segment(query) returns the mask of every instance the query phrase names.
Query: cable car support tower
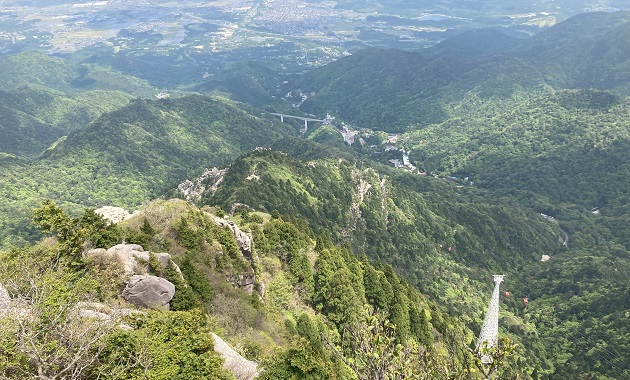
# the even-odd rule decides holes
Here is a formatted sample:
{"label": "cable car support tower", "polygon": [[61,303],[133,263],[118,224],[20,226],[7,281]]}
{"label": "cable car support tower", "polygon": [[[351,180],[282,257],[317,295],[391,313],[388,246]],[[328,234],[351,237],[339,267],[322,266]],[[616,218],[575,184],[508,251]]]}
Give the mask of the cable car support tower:
{"label": "cable car support tower", "polygon": [[[495,287],[493,292],[476,346],[477,353],[484,346],[484,342],[487,342],[487,348],[489,349],[498,345],[498,317],[500,292],[499,288],[502,281],[503,281],[504,275],[493,275],[493,279],[495,283]],[[482,355],[481,359],[482,363],[487,364],[492,363],[492,357],[488,354]]]}

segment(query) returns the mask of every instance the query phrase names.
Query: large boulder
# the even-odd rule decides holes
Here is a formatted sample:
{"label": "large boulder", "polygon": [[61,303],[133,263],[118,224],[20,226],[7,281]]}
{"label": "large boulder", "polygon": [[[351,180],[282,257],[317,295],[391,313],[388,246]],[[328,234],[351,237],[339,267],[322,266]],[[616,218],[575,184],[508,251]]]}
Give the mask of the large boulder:
{"label": "large boulder", "polygon": [[122,297],[129,302],[137,306],[157,309],[168,310],[169,304],[175,293],[175,286],[167,280],[156,276],[144,275],[133,275],[122,292]]}
{"label": "large boulder", "polygon": [[127,275],[139,274],[143,274],[147,272],[148,267],[147,267],[149,259],[149,253],[144,251],[143,247],[137,244],[119,244],[107,249],[106,254],[109,256],[116,256],[121,260],[124,270]]}
{"label": "large boulder", "polygon": [[[86,253],[86,257],[94,256],[117,257],[120,261],[123,267],[125,274],[129,276],[136,274],[146,274],[149,270],[148,262],[149,264],[150,252],[144,251],[143,247],[137,244],[118,244],[106,250],[104,249],[94,249],[90,250]],[[171,261],[171,255],[167,253],[153,253],[160,263],[163,269],[170,265]],[[175,263],[176,271],[181,273],[178,266]]]}

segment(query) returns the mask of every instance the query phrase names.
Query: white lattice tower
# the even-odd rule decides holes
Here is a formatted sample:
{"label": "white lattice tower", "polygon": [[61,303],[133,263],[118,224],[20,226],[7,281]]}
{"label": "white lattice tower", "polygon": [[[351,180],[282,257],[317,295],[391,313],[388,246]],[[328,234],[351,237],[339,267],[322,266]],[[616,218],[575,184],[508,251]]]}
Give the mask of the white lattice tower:
{"label": "white lattice tower", "polygon": [[[495,286],[479,337],[476,347],[477,351],[483,346],[484,342],[487,342],[487,348],[495,347],[498,343],[498,311],[499,313],[500,283],[503,281],[504,275],[493,275]],[[485,355],[481,358],[483,363],[488,364],[492,362],[490,355]]]}

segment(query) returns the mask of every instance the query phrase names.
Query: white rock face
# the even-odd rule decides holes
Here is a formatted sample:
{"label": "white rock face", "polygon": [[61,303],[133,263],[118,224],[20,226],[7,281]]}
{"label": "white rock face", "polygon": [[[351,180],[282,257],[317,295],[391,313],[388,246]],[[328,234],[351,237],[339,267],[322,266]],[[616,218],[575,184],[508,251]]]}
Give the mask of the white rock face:
{"label": "white rock face", "polygon": [[549,260],[550,260],[550,256],[548,255],[542,255],[541,260],[541,261],[545,262]]}
{"label": "white rock face", "polygon": [[126,210],[122,208],[118,207],[109,206],[105,206],[95,210],[95,214],[101,215],[105,219],[109,221],[114,224],[117,224],[134,216],[137,212],[131,214]]}
{"label": "white rock face", "polygon": [[4,311],[9,309],[10,307],[11,299],[9,294],[5,287],[1,284],[0,285],[0,314]]}
{"label": "white rock face", "polygon": [[122,297],[129,302],[137,306],[155,309],[164,310],[169,310],[169,303],[172,299],[175,293],[175,286],[167,280],[156,276],[144,275],[133,275],[122,293]]}
{"label": "white rock face", "polygon": [[225,361],[223,367],[229,371],[239,380],[250,380],[256,378],[258,374],[257,363],[247,360],[235,351],[225,342],[218,336],[212,332],[212,334],[215,344],[214,350],[222,356]]}

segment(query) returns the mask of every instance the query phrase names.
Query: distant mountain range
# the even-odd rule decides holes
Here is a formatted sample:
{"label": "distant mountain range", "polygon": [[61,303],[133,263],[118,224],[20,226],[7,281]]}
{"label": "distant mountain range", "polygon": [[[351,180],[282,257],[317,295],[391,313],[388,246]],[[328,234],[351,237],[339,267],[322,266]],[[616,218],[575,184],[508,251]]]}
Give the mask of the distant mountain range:
{"label": "distant mountain range", "polygon": [[310,72],[284,87],[285,91],[298,90],[309,96],[299,108],[307,113],[322,114],[329,112],[361,127],[397,132],[443,121],[449,118],[461,116],[470,110],[465,107],[468,95],[475,94],[480,102],[476,107],[483,108],[487,101],[495,103],[506,99],[532,96],[551,89],[593,88],[612,91],[625,95],[629,94],[630,72],[630,49],[625,37],[630,36],[630,13],[592,13],[570,19],[526,40],[514,40],[495,31],[469,32],[437,45],[425,53],[394,50],[365,50]]}

